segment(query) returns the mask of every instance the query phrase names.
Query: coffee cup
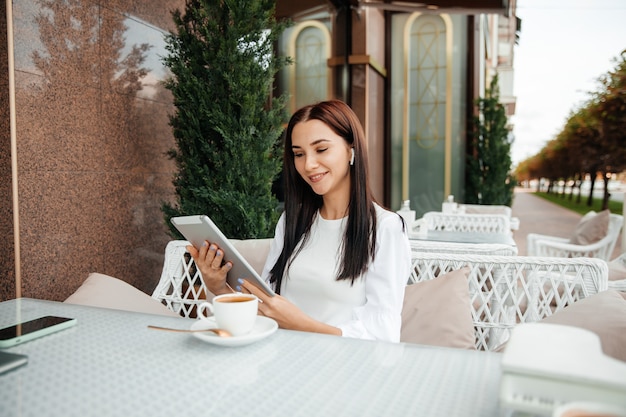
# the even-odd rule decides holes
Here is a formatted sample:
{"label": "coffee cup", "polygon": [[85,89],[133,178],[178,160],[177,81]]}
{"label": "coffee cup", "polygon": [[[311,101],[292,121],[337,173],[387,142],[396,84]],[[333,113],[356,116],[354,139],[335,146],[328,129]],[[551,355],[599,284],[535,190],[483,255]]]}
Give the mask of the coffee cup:
{"label": "coffee cup", "polygon": [[[218,295],[212,299],[212,303],[206,302],[201,303],[198,307],[198,318],[205,320],[213,318],[219,328],[229,331],[234,336],[241,336],[250,332],[254,327],[258,311],[258,301],[257,297],[251,294],[237,293]],[[205,310],[211,312],[213,316],[206,316]]]}

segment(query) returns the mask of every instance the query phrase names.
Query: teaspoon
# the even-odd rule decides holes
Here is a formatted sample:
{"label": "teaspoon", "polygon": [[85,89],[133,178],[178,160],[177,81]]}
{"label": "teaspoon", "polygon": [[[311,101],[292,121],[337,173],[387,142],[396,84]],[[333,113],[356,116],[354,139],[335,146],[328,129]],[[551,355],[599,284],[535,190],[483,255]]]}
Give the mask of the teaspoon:
{"label": "teaspoon", "polygon": [[215,328],[203,329],[179,329],[163,327],[151,325],[147,325],[149,329],[160,330],[174,332],[188,333],[201,332],[211,332],[215,333],[218,337],[232,337],[231,333],[226,330],[222,329]]}

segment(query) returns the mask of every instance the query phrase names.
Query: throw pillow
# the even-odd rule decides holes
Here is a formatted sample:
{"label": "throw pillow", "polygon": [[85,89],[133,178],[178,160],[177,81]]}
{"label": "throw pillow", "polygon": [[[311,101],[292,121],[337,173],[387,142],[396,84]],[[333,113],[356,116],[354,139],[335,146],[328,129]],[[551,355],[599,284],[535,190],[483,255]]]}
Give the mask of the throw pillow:
{"label": "throw pillow", "polygon": [[471,305],[467,279],[469,272],[469,268],[464,268],[447,273],[431,280],[409,285],[406,288],[402,313],[401,342],[471,349],[475,349],[475,333],[471,311]]}
{"label": "throw pillow", "polygon": [[176,317],[181,317],[166,307],[157,300],[129,284],[116,278],[106,275],[98,273],[91,273],[79,288],[63,302],[67,303],[130,311],[171,316]]}
{"label": "throw pillow", "polygon": [[597,242],[607,235],[610,215],[610,211],[608,209],[600,212],[594,215],[586,214],[580,221],[576,227],[574,234],[570,239],[570,243],[580,245],[588,245]]}
{"label": "throw pillow", "polygon": [[597,334],[600,338],[603,350],[606,355],[613,357],[622,361],[626,361],[626,300],[619,292],[612,290],[607,290],[578,301],[546,318],[540,322],[574,326],[589,330]]}

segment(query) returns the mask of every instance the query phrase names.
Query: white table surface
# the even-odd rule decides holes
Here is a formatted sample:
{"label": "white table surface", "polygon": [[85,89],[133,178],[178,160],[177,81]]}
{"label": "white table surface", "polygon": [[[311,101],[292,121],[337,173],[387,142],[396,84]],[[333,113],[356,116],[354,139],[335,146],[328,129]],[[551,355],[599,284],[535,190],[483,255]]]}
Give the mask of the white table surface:
{"label": "white table surface", "polygon": [[506,244],[512,246],[517,246],[512,236],[508,234],[498,233],[474,232],[447,231],[445,230],[429,230],[425,232],[410,234],[409,238],[417,240],[437,241],[461,243],[483,244]]}
{"label": "white table surface", "polygon": [[282,330],[261,341],[243,347],[220,347],[203,342],[192,335],[148,330],[147,324],[189,328],[191,320],[74,305],[31,299],[18,299],[0,303],[0,328],[44,315],[57,315],[77,317],[77,326],[5,350],[29,355],[29,364],[0,376],[0,416],[117,416],[247,416],[288,416],[292,417],[337,416],[412,416],[473,417],[502,415],[499,409],[500,354],[496,353],[377,342]]}

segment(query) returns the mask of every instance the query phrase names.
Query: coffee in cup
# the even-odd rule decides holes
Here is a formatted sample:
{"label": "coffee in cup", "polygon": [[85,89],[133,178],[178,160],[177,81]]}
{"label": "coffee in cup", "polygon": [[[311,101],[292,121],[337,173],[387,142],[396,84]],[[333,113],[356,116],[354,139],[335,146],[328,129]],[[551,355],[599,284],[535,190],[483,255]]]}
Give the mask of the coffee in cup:
{"label": "coffee in cup", "polygon": [[[236,293],[219,295],[213,298],[212,303],[206,302],[201,303],[198,307],[198,315],[200,319],[207,319],[213,317],[218,327],[228,331],[234,336],[241,336],[250,332],[254,327],[258,311],[258,301],[257,297],[251,294]],[[205,315],[205,309],[213,313],[212,317]]]}

